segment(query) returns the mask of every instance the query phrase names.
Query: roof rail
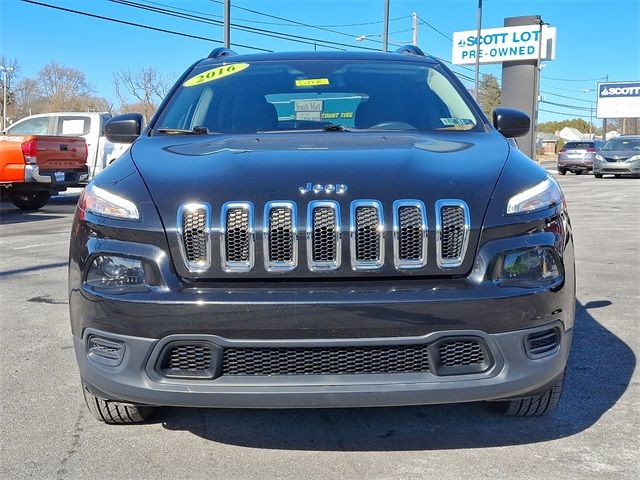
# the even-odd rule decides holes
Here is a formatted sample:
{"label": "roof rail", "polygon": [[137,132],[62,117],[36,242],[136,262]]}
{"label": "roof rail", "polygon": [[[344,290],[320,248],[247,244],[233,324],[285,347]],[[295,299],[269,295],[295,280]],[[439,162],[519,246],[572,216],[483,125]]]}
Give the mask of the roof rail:
{"label": "roof rail", "polygon": [[228,56],[237,55],[238,54],[234,51],[224,47],[220,47],[215,49],[208,55],[208,58],[219,58]]}
{"label": "roof rail", "polygon": [[401,47],[394,51],[394,53],[409,55],[426,56],[422,50],[418,47],[414,45],[406,45]]}

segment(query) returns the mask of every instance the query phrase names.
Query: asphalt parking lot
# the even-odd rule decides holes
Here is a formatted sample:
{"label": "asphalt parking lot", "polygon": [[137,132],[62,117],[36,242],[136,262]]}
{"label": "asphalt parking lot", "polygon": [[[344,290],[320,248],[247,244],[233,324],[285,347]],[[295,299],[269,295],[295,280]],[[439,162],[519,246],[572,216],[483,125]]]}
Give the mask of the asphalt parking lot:
{"label": "asphalt parking lot", "polygon": [[574,228],[577,264],[577,320],[564,397],[555,415],[540,419],[502,417],[483,404],[391,408],[283,411],[164,409],[147,424],[136,426],[109,426],[98,423],[89,414],[82,399],[69,326],[66,283],[67,247],[77,194],[59,196],[38,213],[21,213],[8,203],[0,204],[0,436],[1,442],[0,477],[5,478],[369,478],[500,478],[519,479],[542,478],[639,478],[640,400],[636,356],[640,351],[639,302],[640,268],[640,179],[603,179],[569,174],[559,178],[567,199]]}

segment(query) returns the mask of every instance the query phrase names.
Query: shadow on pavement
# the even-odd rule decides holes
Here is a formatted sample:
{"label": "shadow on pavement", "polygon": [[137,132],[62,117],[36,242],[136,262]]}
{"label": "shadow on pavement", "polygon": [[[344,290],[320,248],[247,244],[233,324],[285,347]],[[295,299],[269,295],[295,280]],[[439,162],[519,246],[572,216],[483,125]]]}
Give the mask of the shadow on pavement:
{"label": "shadow on pavement", "polygon": [[606,307],[610,301],[589,302],[585,307],[577,303],[573,343],[562,401],[553,416],[538,418],[513,418],[501,416],[484,403],[385,408],[295,410],[256,410],[164,408],[155,419],[167,429],[189,431],[198,436],[216,442],[246,447],[269,449],[336,451],[390,451],[477,448],[534,443],[557,439],[573,435],[587,429],[615,404],[626,390],[635,367],[636,359],[631,349],[616,336],[602,326],[589,314],[587,309]]}
{"label": "shadow on pavement", "polygon": [[42,208],[36,211],[24,211],[17,208],[9,201],[2,201],[0,204],[0,225],[14,224],[64,218],[66,216],[73,215],[79,196],[74,194],[70,195],[66,194],[52,197],[49,203]]}
{"label": "shadow on pavement", "polygon": [[67,261],[63,262],[44,264],[12,270],[0,271],[0,277],[6,277],[18,274],[26,273],[36,271],[51,269],[66,267],[69,263]]}

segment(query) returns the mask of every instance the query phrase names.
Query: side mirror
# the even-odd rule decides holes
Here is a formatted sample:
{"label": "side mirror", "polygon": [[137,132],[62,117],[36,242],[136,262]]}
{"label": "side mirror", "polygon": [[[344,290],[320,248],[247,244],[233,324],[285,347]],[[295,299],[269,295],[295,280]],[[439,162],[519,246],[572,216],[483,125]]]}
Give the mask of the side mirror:
{"label": "side mirror", "polygon": [[124,143],[129,144],[134,142],[141,134],[143,122],[143,116],[138,113],[129,113],[110,118],[105,124],[104,129],[105,136],[108,140],[114,143]]}
{"label": "side mirror", "polygon": [[531,121],[528,115],[521,111],[507,108],[498,108],[493,111],[492,117],[494,127],[504,136],[508,138],[519,137],[525,135],[529,132]]}

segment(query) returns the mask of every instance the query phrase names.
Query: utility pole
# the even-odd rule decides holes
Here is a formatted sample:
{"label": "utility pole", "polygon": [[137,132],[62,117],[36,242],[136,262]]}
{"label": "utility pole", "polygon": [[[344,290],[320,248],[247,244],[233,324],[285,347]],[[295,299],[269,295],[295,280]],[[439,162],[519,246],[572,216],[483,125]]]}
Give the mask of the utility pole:
{"label": "utility pole", "polygon": [[418,16],[416,12],[412,12],[413,28],[413,37],[412,44],[415,46],[419,45],[418,44]]}
{"label": "utility pole", "polygon": [[230,0],[224,0],[223,8],[224,32],[224,37],[223,39],[225,48],[230,48],[231,43],[230,42]]}
{"label": "utility pole", "polygon": [[542,41],[543,25],[546,25],[539,14],[536,19],[539,27],[538,42],[538,54],[534,73],[535,77],[534,79],[535,91],[532,110],[533,114],[532,122],[531,149],[534,156],[531,158],[535,159],[537,143],[537,131],[539,110],[540,92],[540,80],[542,68],[541,60],[542,58]]}
{"label": "utility pole", "polygon": [[4,75],[3,80],[3,115],[2,130],[6,130],[6,114],[7,92],[7,72],[5,67],[3,67],[3,71]]}
{"label": "utility pole", "polygon": [[477,21],[477,30],[476,45],[475,68],[475,83],[474,96],[477,102],[479,100],[479,66],[480,44],[481,31],[482,13],[482,0],[478,0]]}
{"label": "utility pole", "polygon": [[383,42],[382,49],[384,52],[388,52],[388,45],[389,23],[389,0],[385,0],[384,6],[383,29]]}
{"label": "utility pole", "polygon": [[[603,135],[602,140],[606,142],[607,124],[607,118],[603,118],[603,126],[602,131],[603,129]],[[606,75],[605,80],[607,83],[609,77],[610,76]],[[600,92],[598,87],[597,95],[599,96],[596,98],[599,98]]]}
{"label": "utility pole", "polygon": [[5,130],[7,127],[7,117],[6,113],[7,99],[7,80],[8,72],[13,70],[13,68],[7,67],[3,65],[0,68],[0,70],[4,73],[3,82],[3,101],[2,130]]}

